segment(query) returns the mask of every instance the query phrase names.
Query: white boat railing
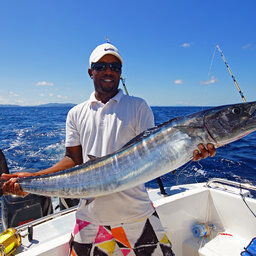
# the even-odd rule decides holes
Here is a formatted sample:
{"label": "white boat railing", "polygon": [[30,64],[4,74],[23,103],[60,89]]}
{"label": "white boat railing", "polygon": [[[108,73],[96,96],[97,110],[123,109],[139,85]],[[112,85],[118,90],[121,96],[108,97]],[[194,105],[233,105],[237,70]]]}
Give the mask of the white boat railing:
{"label": "white boat railing", "polygon": [[237,182],[224,179],[218,178],[214,178],[210,180],[206,183],[206,185],[207,187],[212,188],[212,185],[217,183],[218,184],[227,185],[235,187],[241,189],[252,190],[256,191],[256,186],[250,184]]}
{"label": "white boat railing", "polygon": [[53,219],[57,217],[62,216],[71,212],[76,211],[78,206],[75,206],[68,209],[63,210],[49,215],[36,220],[30,222],[26,224],[24,224],[20,226],[16,227],[17,230],[22,231],[26,230],[28,227],[29,226],[35,226],[47,221]]}
{"label": "white boat railing", "polygon": [[[26,224],[16,227],[18,233],[23,237],[28,236],[28,240],[31,242],[33,239],[33,228],[38,225],[53,219],[58,217],[61,216],[68,214],[77,210],[78,206],[74,206],[74,207],[57,212],[54,213],[36,220],[30,222]],[[27,231],[24,235],[23,231],[24,232]]]}

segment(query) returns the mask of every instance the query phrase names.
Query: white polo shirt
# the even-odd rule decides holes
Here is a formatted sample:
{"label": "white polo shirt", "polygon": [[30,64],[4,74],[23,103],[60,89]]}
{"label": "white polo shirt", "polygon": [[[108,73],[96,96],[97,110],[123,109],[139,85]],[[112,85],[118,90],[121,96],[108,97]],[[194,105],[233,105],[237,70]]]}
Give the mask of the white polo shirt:
{"label": "white polo shirt", "polygon": [[[84,162],[89,160],[88,155],[92,155],[96,157],[100,157],[114,152],[122,147],[137,135],[145,130],[154,126],[154,119],[152,111],[145,101],[141,98],[124,95],[121,89],[117,94],[105,104],[96,99],[94,93],[92,93],[89,100],[72,108],[68,114],[66,124],[66,147],[81,145],[82,149]],[[95,224],[104,225],[116,225],[122,223],[129,223],[151,215],[154,211],[145,188],[144,184],[131,189],[108,195],[99,197],[89,204],[85,205],[86,200],[81,200],[77,214],[77,219],[85,220]]]}

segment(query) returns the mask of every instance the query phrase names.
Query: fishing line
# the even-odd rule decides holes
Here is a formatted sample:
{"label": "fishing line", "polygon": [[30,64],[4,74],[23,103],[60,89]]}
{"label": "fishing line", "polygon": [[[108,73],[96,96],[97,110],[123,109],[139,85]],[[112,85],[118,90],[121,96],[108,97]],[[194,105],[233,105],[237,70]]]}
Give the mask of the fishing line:
{"label": "fishing line", "polygon": [[[187,164],[187,165],[184,166],[181,171],[180,170],[176,178],[176,185],[178,185],[178,181],[179,177],[184,170],[186,168],[194,161],[190,160]],[[199,164],[200,166],[203,171],[203,166],[198,160],[197,164],[198,162],[198,166]],[[194,176],[196,183],[199,183],[197,180],[196,176],[194,174]],[[195,173],[197,172],[196,170]]]}
{"label": "fishing line", "polygon": [[214,50],[210,64],[209,70],[208,73],[208,79],[209,79],[213,64],[214,58],[215,58],[216,50],[218,48],[214,47]]}
{"label": "fishing line", "polygon": [[[203,170],[203,166],[199,161],[197,162],[201,169]],[[197,180],[196,176],[194,174],[194,176],[196,183],[199,183]],[[197,173],[197,171],[194,172]]]}
{"label": "fishing line", "polygon": [[191,160],[181,169],[182,170],[178,172],[176,179],[176,185],[178,185],[178,181],[179,177],[184,170],[192,163],[192,160]]}
{"label": "fishing line", "polygon": [[26,159],[25,163],[23,164],[23,168],[25,165],[30,159],[31,158],[35,156],[43,150],[41,149],[38,150],[38,151],[29,155]]}
{"label": "fishing line", "polygon": [[256,215],[252,210],[245,200],[245,197],[242,193],[242,187],[240,187],[240,194],[244,203],[252,214],[253,214],[253,215],[256,219]]}
{"label": "fishing line", "polygon": [[26,159],[26,160],[21,167],[21,168],[25,167],[26,163],[28,163],[28,162],[31,158],[35,156],[43,150],[44,149],[39,149],[38,151],[33,154],[30,154]]}
{"label": "fishing line", "polygon": [[[212,57],[210,63],[210,65],[208,71],[207,80],[210,80],[210,76],[213,64],[214,59],[216,54],[216,48],[215,46],[213,52]],[[206,95],[207,86],[204,86],[203,95],[207,96]],[[201,110],[203,110],[203,106],[202,105]],[[206,98],[208,97],[204,97],[202,98]]]}

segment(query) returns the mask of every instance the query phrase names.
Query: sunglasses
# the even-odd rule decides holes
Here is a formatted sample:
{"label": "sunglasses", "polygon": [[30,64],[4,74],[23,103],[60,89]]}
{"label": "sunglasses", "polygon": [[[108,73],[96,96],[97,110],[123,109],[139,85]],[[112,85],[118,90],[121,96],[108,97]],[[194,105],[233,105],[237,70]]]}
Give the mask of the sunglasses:
{"label": "sunglasses", "polygon": [[108,68],[106,67],[110,67],[111,71],[120,72],[121,72],[122,68],[122,64],[120,63],[114,62],[110,63],[100,62],[95,62],[97,63],[92,63],[91,68],[97,71],[104,71]]}

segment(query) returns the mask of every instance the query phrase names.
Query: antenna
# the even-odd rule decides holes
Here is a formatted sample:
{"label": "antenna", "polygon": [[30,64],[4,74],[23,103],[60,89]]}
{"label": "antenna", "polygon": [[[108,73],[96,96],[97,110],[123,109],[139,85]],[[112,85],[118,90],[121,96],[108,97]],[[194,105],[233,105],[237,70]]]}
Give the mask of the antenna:
{"label": "antenna", "polygon": [[106,43],[110,43],[110,41],[107,36],[107,34],[105,37]]}

